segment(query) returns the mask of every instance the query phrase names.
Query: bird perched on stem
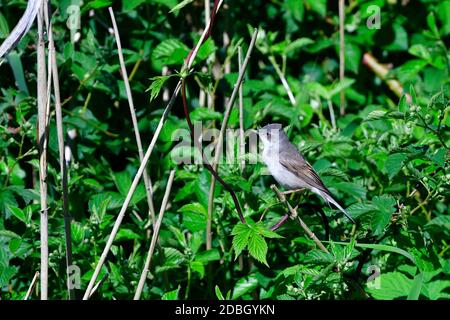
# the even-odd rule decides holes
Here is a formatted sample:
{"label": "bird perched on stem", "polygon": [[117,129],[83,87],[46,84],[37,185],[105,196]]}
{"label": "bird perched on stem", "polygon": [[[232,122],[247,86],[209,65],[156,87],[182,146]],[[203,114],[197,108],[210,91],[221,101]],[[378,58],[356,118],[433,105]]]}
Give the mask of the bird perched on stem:
{"label": "bird perched on stem", "polygon": [[281,124],[274,123],[266,126],[258,130],[258,134],[264,146],[262,154],[262,159],[267,166],[269,171],[276,181],[291,192],[305,188],[321,196],[327,203],[331,203],[344,213],[347,218],[355,224],[354,220],[348,213],[333,197],[331,193],[309,163],[304,158],[293,144],[289,140],[283,129]]}

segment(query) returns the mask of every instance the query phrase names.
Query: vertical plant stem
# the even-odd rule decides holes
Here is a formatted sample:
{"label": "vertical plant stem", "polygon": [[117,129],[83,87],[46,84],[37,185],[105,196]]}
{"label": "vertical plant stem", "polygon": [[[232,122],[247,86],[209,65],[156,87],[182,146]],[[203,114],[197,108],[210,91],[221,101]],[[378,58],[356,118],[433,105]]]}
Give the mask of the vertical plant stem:
{"label": "vertical plant stem", "polygon": [[[216,172],[220,160],[223,141],[224,136],[225,132],[231,112],[233,106],[235,101],[247,67],[249,60],[255,44],[258,31],[256,28],[253,33],[251,41],[244,61],[237,80],[234,86],[234,88],[231,96],[226,107],[225,112],[215,150],[215,155],[212,163],[212,167]],[[208,216],[206,230],[206,246],[207,250],[211,249],[212,241],[211,227],[212,221],[212,216],[214,197],[214,191],[216,179],[213,175],[211,178],[211,182],[208,201]]]}
{"label": "vertical plant stem", "polygon": [[211,14],[210,11],[211,13],[210,4],[210,0],[204,0],[204,5],[205,19],[206,23],[208,21],[210,21]]}
{"label": "vertical plant stem", "polygon": [[72,249],[71,226],[71,217],[69,212],[68,197],[68,178],[65,154],[64,132],[63,123],[61,102],[60,93],[59,79],[53,35],[51,21],[49,21],[49,45],[50,49],[49,54],[51,58],[51,65],[55,103],[55,108],[57,131],[58,140],[59,158],[62,186],[62,195],[65,233],[66,257],[66,280],[69,300],[75,299],[75,293],[70,281],[70,268],[72,265]]}
{"label": "vertical plant stem", "polygon": [[138,285],[134,296],[134,300],[139,300],[141,296],[149,270],[156,243],[159,235],[159,231],[166,208],[168,201],[171,189],[175,174],[175,169],[170,172],[165,192],[160,209],[157,221],[154,227],[154,230],[152,236],[151,242],[143,270],[142,271]]}
{"label": "vertical plant stem", "polygon": [[47,73],[46,69],[44,35],[44,12],[45,8],[44,1],[42,3],[37,15],[38,27],[37,62],[37,93],[38,115],[38,133],[39,155],[39,170],[40,192],[40,203],[41,207],[40,216],[40,239],[41,269],[40,273],[41,295],[41,300],[48,300],[48,219],[47,196],[47,120]]}
{"label": "vertical plant stem", "polygon": [[335,131],[336,127],[336,122],[335,115],[332,102],[330,99],[327,99],[327,104],[329,109],[330,117],[332,125],[332,127]]}
{"label": "vertical plant stem", "polygon": [[[245,148],[244,125],[244,117],[243,94],[243,84],[241,83],[239,87],[239,138],[240,143],[239,148],[239,158],[241,158],[240,165],[241,163],[241,172],[243,172],[245,167],[245,159],[243,159],[243,157],[245,153]],[[242,68],[242,49],[240,45],[238,48],[238,56],[239,72],[241,72]]]}
{"label": "vertical plant stem", "polygon": [[276,61],[274,56],[269,56],[269,60],[273,66],[281,81],[283,86],[285,89],[288,95],[290,101],[293,106],[297,105],[296,104],[296,100],[282,71],[278,65]]}
{"label": "vertical plant stem", "polygon": [[33,278],[25,296],[24,296],[23,300],[28,300],[28,299],[31,295],[32,291],[33,291],[38,279],[40,274],[37,270]]}
{"label": "vertical plant stem", "polygon": [[[108,8],[110,14],[115,36],[118,52],[119,59],[126,92],[132,120],[134,132],[140,160],[142,162],[144,156],[140,133],[132,95],[127,72],[124,60],[123,55],[120,37],[117,25],[112,7]],[[145,186],[147,199],[149,210],[149,215],[154,225],[155,222],[155,215],[153,201],[152,191],[152,186],[150,178],[146,169],[145,171],[144,169],[143,178]]]}
{"label": "vertical plant stem", "polygon": [[[340,40],[339,53],[340,67],[339,74],[341,83],[344,79],[345,73],[345,15],[345,0],[339,0],[339,34]],[[345,114],[345,88],[340,93],[340,114],[343,115]]]}

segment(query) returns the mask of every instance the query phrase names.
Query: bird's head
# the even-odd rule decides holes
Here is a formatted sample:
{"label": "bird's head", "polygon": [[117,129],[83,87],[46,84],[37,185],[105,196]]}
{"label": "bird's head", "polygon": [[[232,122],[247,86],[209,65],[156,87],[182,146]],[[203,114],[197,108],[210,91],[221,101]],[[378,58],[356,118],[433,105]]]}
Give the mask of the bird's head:
{"label": "bird's head", "polygon": [[258,129],[258,133],[259,137],[263,143],[264,147],[270,147],[276,144],[279,144],[280,141],[286,137],[285,133],[284,133],[282,125],[277,123],[272,123],[274,124],[269,124],[263,127]]}

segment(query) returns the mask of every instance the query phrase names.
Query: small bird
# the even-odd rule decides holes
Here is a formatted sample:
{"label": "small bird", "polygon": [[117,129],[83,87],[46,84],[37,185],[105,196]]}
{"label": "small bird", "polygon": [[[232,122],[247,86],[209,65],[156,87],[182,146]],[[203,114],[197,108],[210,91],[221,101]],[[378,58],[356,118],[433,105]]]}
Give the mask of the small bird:
{"label": "small bird", "polygon": [[289,140],[284,132],[281,124],[273,123],[275,124],[269,124],[258,130],[258,134],[263,143],[264,147],[262,154],[262,159],[267,166],[271,174],[279,184],[283,185],[287,190],[294,190],[306,188],[322,197],[327,203],[331,203],[344,213],[347,218],[355,224],[354,220],[347,212],[333,197],[331,193],[309,163],[304,158],[293,144]]}

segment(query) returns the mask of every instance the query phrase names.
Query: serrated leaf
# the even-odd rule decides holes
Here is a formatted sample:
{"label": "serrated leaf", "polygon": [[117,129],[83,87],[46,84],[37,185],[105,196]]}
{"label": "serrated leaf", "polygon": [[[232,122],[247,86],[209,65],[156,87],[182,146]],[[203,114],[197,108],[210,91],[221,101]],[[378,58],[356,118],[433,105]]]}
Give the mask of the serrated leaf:
{"label": "serrated leaf", "polygon": [[268,248],[267,244],[264,238],[260,235],[256,233],[251,233],[249,239],[248,244],[248,248],[250,255],[254,257],[257,260],[263,263],[267,266],[268,266],[266,259]]}
{"label": "serrated leaf", "polygon": [[233,247],[235,251],[235,259],[238,259],[237,258],[244,248],[248,245],[248,241],[251,233],[252,233],[252,231],[248,226],[243,224],[244,223],[239,222],[233,229],[232,231],[232,235],[234,235],[233,240]]}
{"label": "serrated leaf", "polygon": [[396,176],[403,166],[404,161],[408,158],[407,154],[403,153],[396,153],[388,156],[388,157],[385,164],[385,169],[387,173],[390,180],[392,180],[392,178]]}
{"label": "serrated leaf", "polygon": [[164,83],[171,77],[169,76],[157,76],[152,78],[151,77],[152,82],[147,90],[148,91],[150,91],[150,102],[154,100],[159,94],[164,85]]}

